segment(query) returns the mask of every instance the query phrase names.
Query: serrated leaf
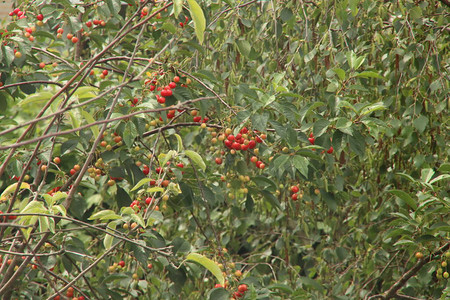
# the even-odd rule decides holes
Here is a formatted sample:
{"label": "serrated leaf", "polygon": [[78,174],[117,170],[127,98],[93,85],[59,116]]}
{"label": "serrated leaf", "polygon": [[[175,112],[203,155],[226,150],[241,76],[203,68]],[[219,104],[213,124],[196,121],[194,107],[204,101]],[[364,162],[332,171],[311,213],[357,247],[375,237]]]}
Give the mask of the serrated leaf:
{"label": "serrated leaf", "polygon": [[225,281],[225,279],[220,268],[219,268],[218,264],[203,255],[196,253],[191,253],[187,256],[186,260],[195,262],[206,268],[208,270],[216,277],[219,283],[223,285]]}
{"label": "serrated leaf", "polygon": [[204,33],[206,26],[206,22],[203,11],[196,1],[194,0],[187,0],[190,10],[191,17],[194,22],[195,32],[200,44],[202,44],[204,39]]}
{"label": "serrated leaf", "polygon": [[102,210],[92,215],[88,220],[94,220],[98,219],[103,220],[110,220],[121,219],[121,216],[117,215],[114,211],[110,210]]}
{"label": "serrated leaf", "polygon": [[201,156],[197,153],[191,150],[187,150],[185,151],[185,155],[186,155],[191,159],[193,163],[199,167],[204,171],[206,170],[206,166]]}
{"label": "serrated leaf", "polygon": [[415,201],[410,195],[405,192],[401,190],[389,190],[388,192],[396,196],[402,200],[409,206],[413,209],[415,210],[417,209],[417,205]]}

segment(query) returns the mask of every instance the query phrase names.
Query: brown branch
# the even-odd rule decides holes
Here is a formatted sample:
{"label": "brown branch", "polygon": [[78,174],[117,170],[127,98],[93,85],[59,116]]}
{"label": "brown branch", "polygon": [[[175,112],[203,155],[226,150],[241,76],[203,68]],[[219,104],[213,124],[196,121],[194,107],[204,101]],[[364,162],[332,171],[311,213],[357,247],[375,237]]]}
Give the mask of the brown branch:
{"label": "brown branch", "polygon": [[[68,134],[77,132],[94,126],[112,122],[121,120],[125,119],[141,114],[156,112],[160,112],[179,108],[183,105],[192,103],[207,99],[213,99],[216,97],[203,97],[184,102],[176,106],[162,108],[145,110],[136,112],[118,117],[97,121],[93,123],[88,124],[72,129],[64,131],[59,132],[55,132],[44,135],[40,137],[13,144],[8,146],[0,146],[0,150],[13,149],[26,145],[41,141],[53,137],[60,136]],[[197,125],[202,125],[199,123],[194,123]]]}
{"label": "brown branch", "polygon": [[442,255],[445,252],[450,249],[450,242],[448,242],[439,249],[433,253],[426,257],[420,260],[409,270],[395,283],[386,291],[384,293],[372,296],[367,299],[375,299],[379,298],[385,300],[394,298],[403,299],[417,299],[415,298],[404,298],[409,296],[403,295],[399,295],[398,292],[407,282],[411,277],[415,276],[422,267],[428,263],[432,261],[438,256]]}

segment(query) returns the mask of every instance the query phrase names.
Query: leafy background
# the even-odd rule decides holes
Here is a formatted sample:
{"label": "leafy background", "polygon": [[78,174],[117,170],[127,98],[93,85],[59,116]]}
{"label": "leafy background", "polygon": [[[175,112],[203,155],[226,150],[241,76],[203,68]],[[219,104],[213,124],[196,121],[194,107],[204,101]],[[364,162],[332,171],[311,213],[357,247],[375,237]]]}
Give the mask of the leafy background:
{"label": "leafy background", "polygon": [[[128,1],[74,2],[63,0],[16,3],[26,14],[26,18],[11,17],[3,26],[0,72],[3,85],[0,89],[1,211],[19,216],[1,226],[2,276],[0,294],[18,297],[53,297],[73,286],[85,298],[228,299],[241,283],[249,285],[243,299],[345,299],[366,298],[445,299],[450,294],[443,273],[447,271],[445,253],[449,250],[448,143],[449,7],[447,1],[209,1],[139,2]],[[253,150],[232,152],[216,139],[228,129],[235,135],[246,126],[255,139],[264,134],[268,137]],[[166,86],[176,74],[182,78],[163,106],[156,101],[157,91],[149,90],[149,82],[158,77],[158,85]],[[141,206],[147,197],[156,198],[147,211],[130,208],[136,199]],[[206,130],[190,114],[195,109],[201,117],[208,117]],[[298,201],[291,200],[290,186],[299,186]],[[25,29],[35,25],[32,43],[24,34]],[[250,160],[253,155],[267,166],[260,170]],[[73,33],[81,40],[75,44],[65,38],[66,33]],[[175,105],[177,118],[168,118],[169,105]],[[86,21],[105,20],[105,25],[86,26]],[[42,27],[35,24],[38,12],[44,15]],[[57,28],[64,28],[63,38],[57,38]],[[17,178],[31,185],[13,185]],[[119,260],[126,261],[126,268],[116,266]],[[55,156],[61,157],[61,164],[52,163]],[[46,194],[59,186],[61,193]],[[226,289],[214,285],[228,281]],[[13,241],[22,245],[12,252]],[[143,173],[143,164],[149,166],[149,174]],[[106,149],[100,144],[103,139],[111,147]],[[68,173],[78,163],[80,171]],[[104,69],[110,73],[104,78],[99,78]],[[421,252],[425,256],[418,260],[414,253]],[[218,156],[224,160],[219,166],[215,161]],[[92,176],[91,168],[102,171]],[[153,187],[150,180],[162,180]],[[19,230],[19,225],[35,227]],[[23,54],[17,59],[14,50]]]}

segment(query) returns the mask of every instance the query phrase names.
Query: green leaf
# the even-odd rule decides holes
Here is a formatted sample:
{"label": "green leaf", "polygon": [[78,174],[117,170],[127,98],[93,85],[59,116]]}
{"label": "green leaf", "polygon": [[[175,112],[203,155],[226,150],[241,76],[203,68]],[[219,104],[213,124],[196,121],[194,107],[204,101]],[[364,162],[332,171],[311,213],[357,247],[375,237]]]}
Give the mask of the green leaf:
{"label": "green leaf", "polygon": [[402,200],[409,206],[413,209],[415,210],[417,209],[417,205],[415,201],[410,195],[405,192],[401,190],[389,190],[388,192],[396,196]]}
{"label": "green leaf", "polygon": [[314,123],[313,129],[313,133],[315,137],[318,137],[325,133],[328,128],[329,124],[330,126],[330,121],[329,121],[325,119],[320,119]]}
{"label": "green leaf", "polygon": [[238,47],[239,51],[244,57],[248,57],[250,53],[251,49],[251,46],[249,42],[243,39],[240,39],[236,41],[236,43]]}
{"label": "green leaf", "polygon": [[333,71],[337,74],[339,79],[343,81],[344,79],[345,81],[346,75],[346,74],[344,70],[340,68],[334,68]]}
{"label": "green leaf", "polygon": [[160,162],[160,166],[162,167],[166,166],[167,162],[171,159],[177,154],[176,151],[172,150],[170,150],[167,154],[161,153],[158,157]]}
{"label": "green leaf", "polygon": [[206,26],[206,22],[203,11],[196,1],[194,0],[187,0],[190,8],[190,11],[191,17],[194,22],[195,32],[200,44],[202,44],[204,39],[204,33]]}
{"label": "green leaf", "polygon": [[35,93],[30,95],[23,100],[18,103],[18,106],[23,107],[30,105],[35,105],[37,106],[42,105],[46,103],[50,100],[53,95],[52,93],[43,91],[45,92]]}
{"label": "green leaf", "polygon": [[132,147],[133,144],[135,139],[138,135],[138,132],[136,127],[134,123],[130,121],[129,121],[125,124],[125,128],[123,134],[123,140],[126,146],[128,147]]}
{"label": "green leaf", "polygon": [[208,299],[211,300],[226,300],[230,299],[230,295],[228,291],[226,289],[222,288],[214,288],[209,295]]}
{"label": "green leaf", "polygon": [[[112,235],[106,234],[103,243],[106,250],[107,250],[111,248],[114,237]],[[113,221],[107,225],[106,231],[112,233],[114,232],[111,229],[115,230],[117,226],[117,222]]]}
{"label": "green leaf", "polygon": [[175,133],[176,134],[174,134],[176,138],[178,143],[177,152],[181,152],[184,148],[183,149],[183,144],[181,136]]}
{"label": "green leaf", "polygon": [[114,211],[110,210],[102,210],[92,215],[88,220],[94,220],[98,219],[103,220],[110,220],[121,219],[121,216],[117,215]]}
{"label": "green leaf", "polygon": [[195,152],[190,150],[186,150],[185,153],[193,162],[193,163],[199,167],[204,171],[206,170],[206,166],[202,158],[199,154]]}
{"label": "green leaf", "polygon": [[300,173],[306,177],[308,177],[308,169],[309,161],[305,157],[297,155],[296,155],[292,157],[292,161],[294,166]]}
{"label": "green leaf", "polygon": [[320,283],[313,279],[308,277],[303,277],[303,276],[299,278],[299,280],[302,284],[315,290],[317,290],[323,292],[324,290],[324,288]]}
{"label": "green leaf", "polygon": [[365,107],[360,110],[360,115],[363,116],[367,115],[375,111],[381,110],[385,110],[386,108],[383,102],[378,102],[371,105]]}
{"label": "green leaf", "polygon": [[153,179],[149,178],[144,178],[140,180],[130,191],[134,191],[141,187],[143,185],[148,183]]}
{"label": "green leaf", "polygon": [[207,269],[216,277],[219,282],[219,283],[223,285],[225,281],[225,279],[220,268],[219,268],[218,264],[206,257],[200,254],[196,253],[191,253],[187,256],[186,260],[195,262],[199,264]]}
{"label": "green leaf", "polygon": [[[81,113],[87,122],[91,124],[96,122],[94,118],[93,118],[91,114],[84,110],[81,110]],[[95,138],[98,137],[99,133],[99,127],[96,125],[92,126],[91,125],[90,129],[92,132]]]}
{"label": "green leaf", "polygon": [[370,78],[374,78],[385,79],[384,77],[373,71],[364,71],[359,73],[358,74],[357,72],[355,76],[357,77]]}
{"label": "green leaf", "polygon": [[[17,187],[18,185],[18,183],[15,183],[10,185],[1,193],[0,198],[6,197],[8,195],[13,193]],[[30,185],[28,183],[22,182],[19,189],[30,189]],[[1,203],[1,199],[0,201]]]}
{"label": "green leaf", "polygon": [[416,129],[421,133],[423,133],[425,130],[429,122],[428,118],[426,116],[422,115],[421,114],[418,118],[413,121],[413,124]]}
{"label": "green leaf", "polygon": [[177,18],[182,10],[183,0],[174,0],[173,3],[174,12],[175,18]]}
{"label": "green leaf", "polygon": [[426,168],[421,170],[421,180],[425,183],[429,183],[431,179],[435,173],[435,171],[434,170],[430,168]]}
{"label": "green leaf", "polygon": [[137,213],[130,215],[133,220],[139,225],[143,228],[146,228],[146,224],[143,218],[140,214],[135,214]]}

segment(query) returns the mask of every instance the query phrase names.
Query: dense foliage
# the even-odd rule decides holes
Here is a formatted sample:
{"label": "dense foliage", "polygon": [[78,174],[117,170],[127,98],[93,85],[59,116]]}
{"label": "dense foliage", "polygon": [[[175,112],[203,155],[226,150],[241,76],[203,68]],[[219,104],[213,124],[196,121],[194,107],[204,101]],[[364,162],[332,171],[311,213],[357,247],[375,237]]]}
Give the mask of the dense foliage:
{"label": "dense foliage", "polygon": [[450,226],[448,120],[450,16],[449,1],[383,1],[361,0],[321,1],[255,1],[210,0],[142,1],[40,0],[19,2],[1,28],[0,69],[0,211],[0,296],[21,299],[280,299],[444,299],[449,296]]}

